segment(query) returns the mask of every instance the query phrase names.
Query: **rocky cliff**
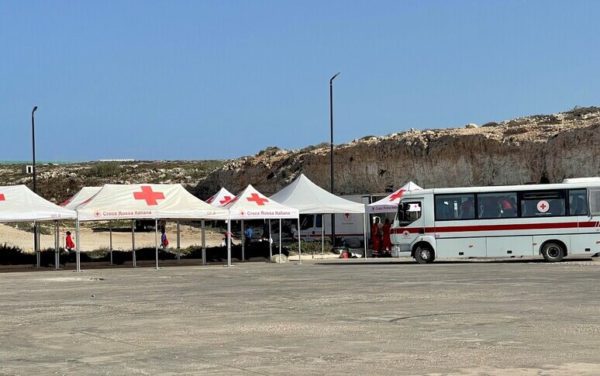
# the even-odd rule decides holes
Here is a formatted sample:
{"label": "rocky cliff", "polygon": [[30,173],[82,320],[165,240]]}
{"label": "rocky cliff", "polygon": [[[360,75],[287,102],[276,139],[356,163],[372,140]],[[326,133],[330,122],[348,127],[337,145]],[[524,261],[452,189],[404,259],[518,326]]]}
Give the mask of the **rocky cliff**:
{"label": "rocky cliff", "polygon": [[[439,187],[518,184],[532,182],[558,182],[568,177],[600,176],[600,108],[588,107],[551,115],[536,115],[497,123],[493,122],[478,126],[470,124],[463,128],[426,130],[412,130],[381,137],[366,137],[334,148],[334,177],[336,194],[381,192],[398,187],[410,179],[423,187]],[[274,193],[302,173],[322,187],[329,188],[329,145],[324,144],[296,151],[287,151],[271,147],[253,156],[230,161],[201,180],[194,191],[201,197],[207,197],[223,186],[235,193],[250,183],[266,194]]]}
{"label": "rocky cliff", "polygon": [[[339,194],[368,193],[382,192],[398,187],[410,179],[423,187],[518,184],[532,182],[558,182],[567,177],[600,176],[600,108],[588,107],[551,115],[538,115],[479,126],[470,124],[462,128],[429,130],[412,130],[381,137],[369,136],[334,148],[335,191]],[[322,144],[295,151],[287,151],[274,147],[265,149],[254,156],[227,161],[174,161],[96,162],[64,164],[59,165],[44,163],[38,164],[38,193],[55,202],[62,202],[82,187],[114,183],[181,183],[201,198],[207,198],[223,186],[236,193],[250,183],[266,194],[272,194],[303,173],[320,186],[329,189],[329,144]],[[23,164],[1,164],[0,169],[0,185],[25,184],[32,186],[32,176],[21,171]]]}

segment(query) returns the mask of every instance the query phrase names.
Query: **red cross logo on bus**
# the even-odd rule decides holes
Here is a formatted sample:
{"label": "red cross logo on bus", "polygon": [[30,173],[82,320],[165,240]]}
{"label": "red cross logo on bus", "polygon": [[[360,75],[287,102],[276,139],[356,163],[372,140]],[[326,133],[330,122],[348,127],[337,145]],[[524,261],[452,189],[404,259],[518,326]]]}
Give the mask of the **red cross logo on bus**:
{"label": "red cross logo on bus", "polygon": [[5,201],[5,197],[4,194],[0,193],[0,201]]}
{"label": "red cross logo on bus", "polygon": [[233,197],[227,195],[225,196],[224,196],[222,200],[221,200],[218,202],[222,205],[224,205],[230,202],[231,200],[232,202]]}
{"label": "red cross logo on bus", "polygon": [[537,203],[537,208],[539,212],[544,213],[548,211],[550,206],[548,202],[544,200],[542,200]]}
{"label": "red cross logo on bus", "polygon": [[251,202],[256,202],[257,205],[262,206],[263,206],[265,202],[268,202],[268,199],[260,197],[258,194],[254,193],[253,193],[246,199]]}
{"label": "red cross logo on bus", "polygon": [[142,186],[141,192],[134,192],[133,195],[136,200],[145,200],[147,205],[152,206],[158,204],[157,200],[161,200],[166,198],[162,192],[154,192],[150,186]]}
{"label": "red cross logo on bus", "polygon": [[392,201],[394,201],[398,199],[402,196],[405,191],[404,189],[400,189],[399,191],[390,196],[389,200]]}

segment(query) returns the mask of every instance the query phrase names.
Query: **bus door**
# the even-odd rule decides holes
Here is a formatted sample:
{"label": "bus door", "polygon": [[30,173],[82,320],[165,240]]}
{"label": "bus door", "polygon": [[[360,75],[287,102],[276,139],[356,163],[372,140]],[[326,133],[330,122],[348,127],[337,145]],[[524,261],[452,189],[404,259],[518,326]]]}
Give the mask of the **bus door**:
{"label": "bus door", "polygon": [[393,243],[395,246],[399,246],[399,252],[410,252],[414,243],[416,242],[419,237],[424,235],[425,230],[424,221],[422,214],[423,201],[420,199],[413,199],[409,201],[404,201],[400,203],[397,216],[395,222],[395,227]]}
{"label": "bus door", "polygon": [[594,188],[588,191],[585,189],[577,189],[569,190],[569,216],[577,220],[578,224],[577,234],[571,237],[571,253],[595,255],[594,254],[600,252],[600,189]]}

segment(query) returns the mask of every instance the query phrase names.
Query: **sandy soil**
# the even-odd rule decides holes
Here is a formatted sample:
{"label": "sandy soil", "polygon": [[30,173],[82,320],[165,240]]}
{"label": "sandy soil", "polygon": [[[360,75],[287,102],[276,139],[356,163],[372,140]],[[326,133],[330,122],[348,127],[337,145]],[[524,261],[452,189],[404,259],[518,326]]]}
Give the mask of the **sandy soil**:
{"label": "sandy soil", "polygon": [[[16,246],[27,252],[33,252],[33,233],[2,224],[0,224],[0,244],[6,244],[10,246]],[[81,245],[81,251],[91,251],[99,249],[108,249],[110,242],[110,235],[109,231],[95,231],[87,227],[82,227],[80,231]],[[197,245],[201,245],[201,229],[187,225],[180,224],[180,244],[181,248]],[[128,250],[132,249],[132,232],[121,229],[118,231],[113,231],[112,236],[113,250]],[[155,232],[135,232],[135,245],[136,249],[147,247],[154,247],[155,241]],[[206,228],[206,247],[219,246],[223,238],[223,234],[211,228]],[[170,244],[173,248],[177,246],[176,223],[169,223],[167,226],[167,234]],[[41,249],[54,248],[54,235],[41,235]],[[60,247],[64,247],[66,234],[66,231],[71,231],[74,236],[75,231],[73,227],[68,227],[60,226]],[[234,239],[234,243],[237,243],[237,239]]]}

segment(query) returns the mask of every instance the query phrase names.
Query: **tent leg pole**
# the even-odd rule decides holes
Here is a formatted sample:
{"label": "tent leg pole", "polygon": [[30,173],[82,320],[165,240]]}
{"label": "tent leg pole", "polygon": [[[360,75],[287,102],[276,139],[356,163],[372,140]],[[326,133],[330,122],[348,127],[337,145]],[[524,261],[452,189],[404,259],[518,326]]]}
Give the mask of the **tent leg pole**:
{"label": "tent leg pole", "polygon": [[158,240],[158,219],[155,219],[155,269],[158,270],[159,268],[159,259]]}
{"label": "tent leg pole", "polygon": [[267,236],[268,236],[269,246],[269,252],[270,256],[269,258],[269,262],[272,262],[273,254],[272,249],[272,245],[271,226],[271,221],[269,218],[268,222],[269,230]]}
{"label": "tent leg pole", "polygon": [[242,263],[245,259],[245,244],[246,242],[244,228],[244,220],[241,220],[241,229],[242,247],[242,255],[241,253]]}
{"label": "tent leg pole", "polygon": [[134,267],[134,269],[137,265],[135,246],[135,220],[132,220],[132,225],[131,229],[132,235],[132,267]]}
{"label": "tent leg pole", "polygon": [[368,258],[367,251],[367,216],[366,211],[363,215],[363,238],[364,252],[364,256],[366,260]]}
{"label": "tent leg pole", "polygon": [[110,265],[113,265],[113,247],[112,228],[112,222],[109,222],[109,247],[110,261]]}
{"label": "tent leg pole", "polygon": [[206,253],[206,247],[205,228],[205,220],[202,220],[201,222],[201,226],[202,254],[202,264],[205,265],[207,264]]}
{"label": "tent leg pole", "polygon": [[81,246],[80,231],[80,224],[78,218],[76,221],[76,270],[77,272],[81,272],[80,259],[80,250]]}
{"label": "tent leg pole", "polygon": [[279,261],[281,264],[282,248],[282,219],[279,219]]}
{"label": "tent leg pole", "polygon": [[59,222],[55,220],[55,270],[59,270],[60,268],[60,260],[59,239]]}
{"label": "tent leg pole", "polygon": [[34,249],[36,256],[36,268],[40,268],[41,266],[41,258],[39,236],[38,226],[37,222],[34,222]]}
{"label": "tent leg pole", "polygon": [[300,227],[300,220],[298,216],[297,225],[298,244],[299,258],[299,264],[303,263],[302,262],[301,257],[302,256],[301,249],[301,244]]}
{"label": "tent leg pole", "polygon": [[322,243],[321,254],[323,260],[324,258],[324,237],[325,232],[324,225],[324,220],[323,222],[324,215],[320,215],[322,216],[321,223],[322,230],[321,233],[321,245]]}
{"label": "tent leg pole", "polygon": [[227,241],[227,265],[228,267],[232,266],[231,263],[231,219],[229,219],[227,223],[227,231],[226,235]]}
{"label": "tent leg pole", "polygon": [[181,222],[177,221],[177,261],[180,261],[180,251],[181,247],[180,232],[180,223]]}

